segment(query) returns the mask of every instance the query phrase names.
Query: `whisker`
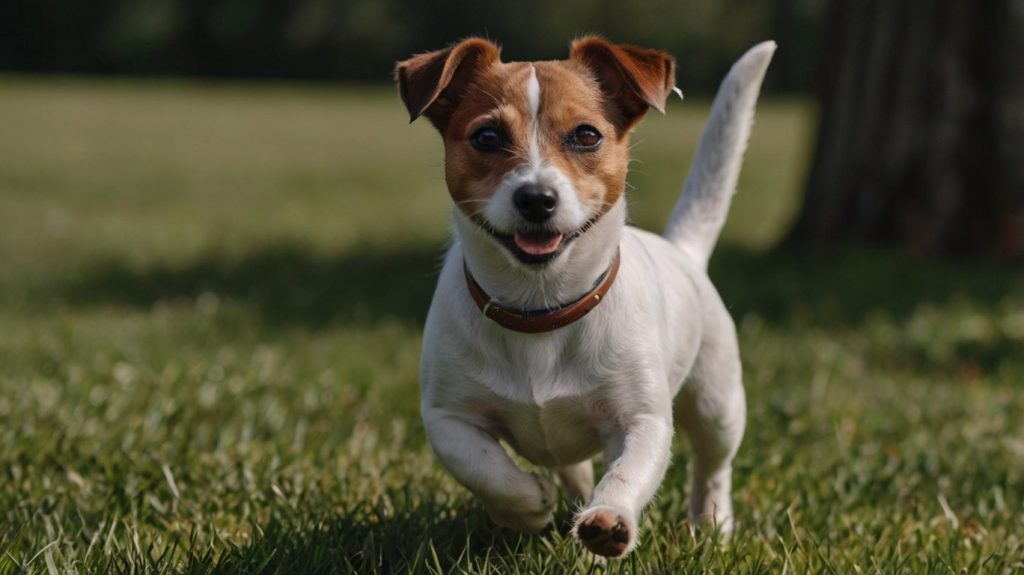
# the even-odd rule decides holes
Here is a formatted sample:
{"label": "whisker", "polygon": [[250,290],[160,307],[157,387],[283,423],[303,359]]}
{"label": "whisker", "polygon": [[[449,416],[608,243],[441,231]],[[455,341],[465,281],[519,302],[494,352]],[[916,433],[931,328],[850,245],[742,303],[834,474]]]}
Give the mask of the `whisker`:
{"label": "whisker", "polygon": [[480,92],[487,96],[491,98],[496,105],[500,104],[500,99],[488,91],[480,88]]}
{"label": "whisker", "polygon": [[516,148],[503,148],[503,150],[511,154],[513,157],[529,162],[530,158]]}

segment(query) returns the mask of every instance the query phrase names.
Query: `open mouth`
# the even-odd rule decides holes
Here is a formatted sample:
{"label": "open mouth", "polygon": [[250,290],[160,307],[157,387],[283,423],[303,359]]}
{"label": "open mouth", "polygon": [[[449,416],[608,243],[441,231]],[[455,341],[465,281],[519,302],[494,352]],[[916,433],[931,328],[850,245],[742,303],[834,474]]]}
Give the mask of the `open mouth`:
{"label": "open mouth", "polygon": [[532,256],[538,256],[542,257],[557,252],[561,246],[564,236],[563,234],[555,232],[538,232],[534,233],[516,232],[512,237],[512,241],[517,248],[523,252]]}
{"label": "open mouth", "polygon": [[548,263],[562,253],[571,242],[590,228],[597,219],[596,215],[574,232],[567,234],[542,228],[518,230],[511,234],[501,232],[493,228],[486,220],[478,219],[476,223],[512,253],[520,262],[530,265],[542,265]]}

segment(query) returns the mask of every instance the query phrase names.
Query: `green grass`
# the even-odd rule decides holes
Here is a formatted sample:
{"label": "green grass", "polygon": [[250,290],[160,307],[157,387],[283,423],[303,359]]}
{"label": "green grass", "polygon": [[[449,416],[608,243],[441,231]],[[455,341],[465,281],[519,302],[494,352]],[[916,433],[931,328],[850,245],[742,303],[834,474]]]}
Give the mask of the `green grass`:
{"label": "green grass", "polygon": [[[391,91],[0,78],[0,535],[0,572],[420,572],[561,573],[594,568],[567,534],[570,513],[562,506],[551,531],[527,538],[493,528],[480,507],[440,469],[427,447],[418,417],[417,369],[420,335],[446,234],[448,203],[441,172],[441,145],[425,122],[407,126],[404,111]],[[936,262],[866,250],[847,250],[826,256],[764,251],[792,218],[805,163],[814,113],[805,102],[763,103],[736,204],[711,271],[739,325],[750,408],[748,431],[734,471],[739,530],[729,542],[691,531],[685,519],[687,450],[681,439],[660,495],[645,517],[642,544],[627,560],[607,564],[610,573],[714,572],[719,573],[1004,573],[1024,571],[1024,272],[986,264]],[[706,102],[685,102],[647,119],[637,138],[631,205],[638,224],[658,229],[671,208],[706,111]]]}

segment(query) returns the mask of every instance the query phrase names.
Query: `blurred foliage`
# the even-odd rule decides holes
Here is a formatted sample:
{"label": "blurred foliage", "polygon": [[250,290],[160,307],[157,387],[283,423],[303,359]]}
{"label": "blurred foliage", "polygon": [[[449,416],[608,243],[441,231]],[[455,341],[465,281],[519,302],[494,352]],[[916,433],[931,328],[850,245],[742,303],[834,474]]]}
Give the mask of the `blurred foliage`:
{"label": "blurred foliage", "polygon": [[0,70],[39,72],[291,78],[370,82],[388,82],[394,62],[414,53],[440,48],[467,35],[484,35],[503,44],[508,60],[564,58],[570,39],[585,33],[600,33],[614,40],[667,49],[678,57],[680,86],[689,91],[711,92],[737,54],[758,40],[775,39],[780,45],[768,88],[784,91],[804,91],[810,89],[819,30],[826,0],[773,0],[765,3],[748,0],[640,0],[628,3],[605,0],[571,0],[555,3],[532,0],[517,2],[374,0],[36,0],[7,3],[0,10]]}

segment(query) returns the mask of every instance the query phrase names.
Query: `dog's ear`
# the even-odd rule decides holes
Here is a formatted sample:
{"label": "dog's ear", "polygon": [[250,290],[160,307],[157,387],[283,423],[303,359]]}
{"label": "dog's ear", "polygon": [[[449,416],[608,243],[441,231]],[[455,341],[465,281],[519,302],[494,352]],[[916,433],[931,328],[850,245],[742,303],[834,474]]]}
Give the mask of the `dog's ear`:
{"label": "dog's ear", "polygon": [[666,102],[675,85],[675,59],[664,51],[610,43],[601,37],[589,36],[574,41],[571,48],[570,59],[584,65],[594,74],[604,93],[617,107],[622,116],[622,127],[627,129],[636,123],[650,107],[664,113]]}
{"label": "dog's ear", "polygon": [[412,121],[424,114],[439,128],[454,109],[463,95],[463,91],[476,72],[500,58],[500,48],[489,41],[477,38],[471,38],[445,49],[418,55],[397,64],[395,76],[401,98],[408,110]]}

